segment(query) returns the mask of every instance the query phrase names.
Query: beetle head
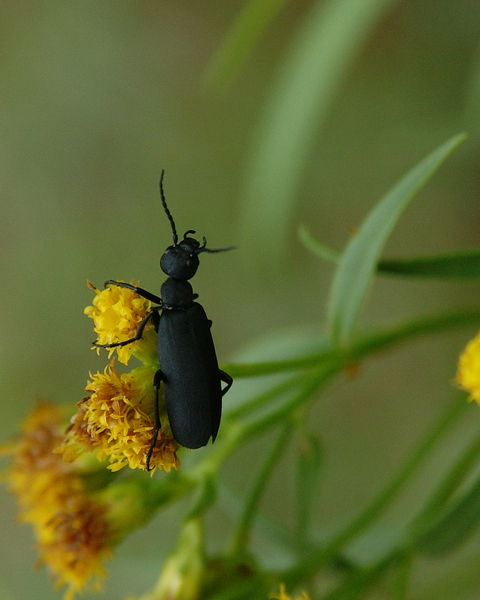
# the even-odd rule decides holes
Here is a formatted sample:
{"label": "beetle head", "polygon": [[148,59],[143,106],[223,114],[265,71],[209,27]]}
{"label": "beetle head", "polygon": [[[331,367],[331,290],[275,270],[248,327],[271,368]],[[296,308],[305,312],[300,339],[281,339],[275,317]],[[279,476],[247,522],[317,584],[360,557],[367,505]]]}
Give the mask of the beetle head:
{"label": "beetle head", "polygon": [[196,239],[187,236],[196,232],[193,230],[186,231],[182,241],[178,244],[178,236],[173,218],[167,206],[163,189],[163,182],[164,170],[162,170],[159,184],[160,188],[160,195],[164,210],[169,220],[172,229],[173,239],[173,244],[167,248],[160,260],[160,265],[163,272],[173,279],[182,280],[188,280],[194,276],[199,265],[199,260],[198,255],[203,252],[214,253],[230,250],[235,247],[229,247],[217,249],[212,249],[206,248],[206,240],[204,236],[202,246]]}
{"label": "beetle head", "polygon": [[187,231],[184,235],[183,239],[180,243],[169,246],[165,251],[160,260],[160,265],[163,272],[173,279],[184,280],[188,280],[194,276],[199,265],[199,260],[198,255],[201,250],[200,244],[195,238],[187,237],[189,233],[196,233],[193,231]]}

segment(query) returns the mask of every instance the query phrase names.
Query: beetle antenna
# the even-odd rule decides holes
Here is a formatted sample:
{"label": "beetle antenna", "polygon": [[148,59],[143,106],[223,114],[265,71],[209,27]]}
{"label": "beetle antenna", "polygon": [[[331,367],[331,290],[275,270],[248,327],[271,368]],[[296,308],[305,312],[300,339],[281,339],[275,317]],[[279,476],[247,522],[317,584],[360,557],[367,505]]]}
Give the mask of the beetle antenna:
{"label": "beetle antenna", "polygon": [[161,200],[166,214],[170,222],[173,234],[173,245],[175,246],[177,245],[178,237],[174,220],[167,206],[165,198],[163,189],[163,185],[164,169],[162,169],[159,183]]}
{"label": "beetle antenna", "polygon": [[206,239],[207,238],[203,237],[203,244],[196,252],[197,256],[200,253],[204,252],[211,253],[216,253],[236,249],[236,246],[231,246],[223,248],[215,249],[211,249],[206,247]]}
{"label": "beetle antenna", "polygon": [[200,252],[215,253],[216,253],[233,250],[237,248],[236,246],[228,246],[230,247],[226,247],[217,249],[204,248],[203,250],[200,250]]}

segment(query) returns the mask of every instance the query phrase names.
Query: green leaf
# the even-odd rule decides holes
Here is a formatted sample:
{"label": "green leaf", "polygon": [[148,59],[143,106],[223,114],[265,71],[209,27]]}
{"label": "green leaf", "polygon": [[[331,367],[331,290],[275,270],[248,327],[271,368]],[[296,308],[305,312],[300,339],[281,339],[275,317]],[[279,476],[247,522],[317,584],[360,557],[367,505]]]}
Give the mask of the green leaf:
{"label": "green leaf", "polygon": [[480,519],[480,478],[470,491],[456,503],[454,507],[433,527],[417,542],[416,547],[421,552],[433,556],[444,554],[454,549],[459,545],[467,540],[469,536],[476,532]]}
{"label": "green leaf", "polygon": [[480,456],[480,436],[477,436],[464,451],[454,466],[443,479],[435,492],[431,497],[426,505],[410,526],[411,534],[411,539],[420,538],[420,546],[426,538],[430,538],[433,525],[444,519],[446,513],[451,511],[452,499],[471,474],[473,470],[478,468]]}
{"label": "green leaf", "polygon": [[[377,271],[381,273],[392,274],[409,277],[438,278],[470,279],[480,277],[480,248],[472,248],[466,250],[456,251],[441,255],[435,255],[402,259],[390,259],[380,260],[377,265]],[[298,227],[298,237],[303,246],[313,254],[325,260],[332,262],[338,262],[341,256],[339,252],[324,245],[314,237],[308,228],[303,224]]]}
{"label": "green leaf", "polygon": [[372,210],[363,222],[358,231],[349,241],[342,255],[332,284],[327,317],[333,343],[341,343],[350,337],[368,293],[381,251],[402,212],[413,198],[456,147],[467,137],[463,133],[452,138],[429,155],[401,179]]}
{"label": "green leaf", "polygon": [[287,48],[287,53],[279,74],[273,84],[271,93],[258,120],[259,124],[245,183],[243,216],[241,216],[242,246],[245,259],[251,266],[269,273],[284,260],[286,252],[286,240],[291,221],[291,213],[302,172],[315,145],[319,130],[326,117],[340,85],[358,55],[359,50],[368,39],[389,8],[396,4],[398,0],[317,0],[309,8],[294,38]]}
{"label": "green leaf", "polygon": [[214,56],[208,69],[206,77],[207,84],[225,88],[231,83],[243,66],[257,44],[263,32],[284,6],[288,0],[249,0],[239,13],[225,39]]}
{"label": "green leaf", "polygon": [[480,277],[480,249],[475,248],[467,250],[459,251],[443,255],[420,257],[398,260],[384,260],[379,262],[378,270],[383,272],[388,273],[406,276],[418,276],[426,278],[445,278],[468,279]]}
{"label": "green leaf", "polygon": [[301,223],[297,229],[297,233],[299,240],[306,249],[316,256],[330,262],[338,262],[341,256],[340,252],[332,249],[322,244],[319,240],[314,237],[308,227]]}

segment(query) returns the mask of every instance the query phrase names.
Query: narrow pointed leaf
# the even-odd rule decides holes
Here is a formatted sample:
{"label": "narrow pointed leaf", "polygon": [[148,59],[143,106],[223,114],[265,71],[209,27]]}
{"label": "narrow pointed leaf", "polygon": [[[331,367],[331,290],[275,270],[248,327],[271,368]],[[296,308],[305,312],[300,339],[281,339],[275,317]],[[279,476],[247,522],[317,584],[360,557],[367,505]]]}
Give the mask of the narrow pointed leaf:
{"label": "narrow pointed leaf", "polygon": [[314,237],[308,227],[303,224],[301,224],[298,228],[297,232],[299,240],[304,247],[306,249],[316,256],[330,262],[338,262],[341,255],[338,251],[330,248],[322,243]]}
{"label": "narrow pointed leaf", "polygon": [[351,335],[370,287],[380,254],[389,236],[402,212],[417,193],[451,153],[465,138],[463,133],[452,138],[429,155],[401,179],[372,210],[363,222],[358,231],[350,240],[342,254],[331,290],[327,319],[333,343],[342,343]]}
{"label": "narrow pointed leaf", "polygon": [[[400,259],[390,259],[380,260],[377,266],[377,272],[409,277],[417,277],[443,279],[471,279],[480,277],[480,248],[471,248],[471,249],[456,251],[444,254]],[[298,231],[298,237],[303,246],[313,254],[330,262],[338,263],[341,256],[339,252],[323,244],[313,236],[309,229],[304,225],[300,225]]]}
{"label": "narrow pointed leaf", "polygon": [[480,277],[480,249],[468,249],[470,250],[458,251],[443,255],[420,257],[398,260],[384,260],[379,262],[378,270],[387,273],[405,276],[412,276],[428,278],[434,278],[471,279]]}
{"label": "narrow pointed leaf", "polygon": [[425,536],[420,540],[416,546],[422,552],[431,556],[435,556],[447,553],[466,541],[477,530],[480,519],[480,479],[473,488],[462,498],[455,505],[438,524],[431,528]]}
{"label": "narrow pointed leaf", "polygon": [[271,92],[258,119],[258,128],[249,167],[246,172],[243,213],[240,221],[243,254],[250,267],[269,275],[281,264],[285,257],[292,212],[302,174],[317,141],[318,132],[326,117],[341,83],[356,59],[360,50],[387,12],[399,0],[315,0],[309,7],[291,42],[287,45],[285,57],[278,75],[273,82]]}

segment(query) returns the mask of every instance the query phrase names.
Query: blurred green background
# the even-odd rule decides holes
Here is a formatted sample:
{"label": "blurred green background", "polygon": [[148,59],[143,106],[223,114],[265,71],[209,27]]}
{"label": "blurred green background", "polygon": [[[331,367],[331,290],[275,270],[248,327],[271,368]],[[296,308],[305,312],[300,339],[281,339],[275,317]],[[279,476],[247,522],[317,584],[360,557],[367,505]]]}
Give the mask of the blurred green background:
{"label": "blurred green background", "polygon": [[[72,404],[82,399],[89,370],[103,369],[106,360],[91,351],[92,327],[83,310],[93,299],[85,280],[101,286],[105,279],[139,280],[142,286],[156,293],[164,277],[157,262],[172,236],[158,198],[158,177],[164,167],[166,196],[180,232],[194,228],[213,248],[236,244],[236,252],[204,256],[193,286],[213,323],[213,332],[220,361],[232,360],[258,339],[275,331],[322,325],[333,267],[310,256],[297,241],[297,225],[305,222],[317,238],[340,250],[368,210],[406,171],[453,134],[465,129],[470,136],[410,206],[390,239],[385,256],[402,257],[444,252],[479,244],[480,144],[480,3],[467,0],[345,0],[284,2],[232,79],[214,58],[244,5],[242,1],[138,1],[92,2],[48,1],[2,2],[0,24],[0,251],[1,440],[8,439],[38,397]],[[394,472],[395,466],[449,399],[457,355],[473,330],[418,342],[363,365],[357,379],[339,381],[312,411],[312,427],[324,438],[328,451],[324,487],[317,508],[320,535],[331,533],[359,510]],[[455,307],[476,305],[479,289],[476,283],[412,281],[378,277],[363,322],[387,322]],[[178,531],[178,518],[186,504],[172,509],[124,543],[110,564],[105,596],[107,600],[143,591],[150,587]],[[34,539],[28,527],[15,525],[15,500],[2,491],[0,562],[0,598],[56,598],[44,570],[35,573]],[[433,597],[431,583],[456,564],[451,585],[465,597],[478,597],[480,548],[476,541],[446,564],[424,564],[418,575],[418,598]],[[438,471],[457,452],[454,439],[383,525],[389,536],[395,537],[411,510],[426,494]],[[288,524],[293,494],[289,489],[293,451],[267,492],[263,509]],[[264,441],[251,444],[233,459],[224,482],[241,496]],[[219,505],[210,518],[209,546],[219,549],[232,517]],[[366,559],[380,551],[386,539],[382,528],[351,551]],[[267,565],[279,565],[284,556],[260,537],[255,546]],[[458,438],[463,441],[480,424],[480,410],[473,406]],[[225,407],[248,394],[252,385],[238,380],[225,400]]]}

